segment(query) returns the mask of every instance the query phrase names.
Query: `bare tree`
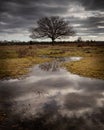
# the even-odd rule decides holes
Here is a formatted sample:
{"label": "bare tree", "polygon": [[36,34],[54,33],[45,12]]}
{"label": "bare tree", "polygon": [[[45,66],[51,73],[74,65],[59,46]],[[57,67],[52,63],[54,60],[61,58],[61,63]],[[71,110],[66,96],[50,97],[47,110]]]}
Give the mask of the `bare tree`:
{"label": "bare tree", "polygon": [[37,38],[42,38],[42,37],[46,38],[50,38],[52,40],[52,44],[54,44],[55,40],[56,39],[68,36],[71,36],[75,34],[75,31],[74,33],[73,29],[69,24],[69,22],[64,20],[64,19],[57,16],[53,16],[51,17],[46,17],[42,18],[37,21],[37,26],[36,28],[32,28],[31,34],[30,37],[34,39]]}

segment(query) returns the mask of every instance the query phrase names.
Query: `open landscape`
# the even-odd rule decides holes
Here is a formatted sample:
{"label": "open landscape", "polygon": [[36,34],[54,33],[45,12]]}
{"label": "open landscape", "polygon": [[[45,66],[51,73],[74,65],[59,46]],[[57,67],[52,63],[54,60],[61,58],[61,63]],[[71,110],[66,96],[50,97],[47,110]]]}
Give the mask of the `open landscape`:
{"label": "open landscape", "polygon": [[1,79],[12,78],[18,78],[25,74],[29,72],[29,68],[36,64],[42,63],[43,62],[47,62],[53,60],[54,58],[61,57],[74,57],[72,56],[78,57],[82,57],[82,60],[69,63],[68,62],[61,65],[71,72],[77,74],[84,76],[93,78],[104,79],[104,56],[103,58],[104,52],[104,48],[103,44],[101,45],[96,45],[100,43],[98,43],[95,45],[93,45],[94,43],[90,46],[85,43],[85,45],[81,45],[77,43],[75,44],[71,43],[73,44],[60,45],[56,44],[55,46],[49,45],[16,45],[0,46],[0,69],[1,67],[0,73],[0,77]]}
{"label": "open landscape", "polygon": [[77,130],[98,130],[96,129],[103,130],[104,126],[104,120],[102,115],[104,114],[103,103],[103,97],[104,75],[104,48],[103,44],[98,46],[98,43],[90,45],[86,43],[75,43],[67,44],[62,44],[50,45],[46,44],[30,45],[4,45],[0,46],[0,94],[0,100],[1,104],[0,109],[0,126],[2,130],[8,130],[6,129],[17,130],[30,130],[34,129],[39,130],[43,129],[50,130],[70,130],[68,129]]}
{"label": "open landscape", "polygon": [[0,0],[0,130],[104,130],[104,0]]}

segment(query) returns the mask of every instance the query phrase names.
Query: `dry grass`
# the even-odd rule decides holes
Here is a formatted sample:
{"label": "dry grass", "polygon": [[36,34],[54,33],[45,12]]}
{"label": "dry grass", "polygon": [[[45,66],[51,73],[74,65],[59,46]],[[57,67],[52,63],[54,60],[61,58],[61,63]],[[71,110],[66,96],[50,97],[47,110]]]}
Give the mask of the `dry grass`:
{"label": "dry grass", "polygon": [[34,57],[27,57],[25,58],[19,58],[5,59],[1,59],[0,62],[0,69],[1,67],[0,72],[0,77],[1,79],[10,78],[18,78],[23,75],[28,73],[29,71],[29,67],[31,67],[33,65],[49,61],[49,60],[48,58],[44,59],[37,57],[32,58]]}
{"label": "dry grass", "polygon": [[83,60],[71,62],[69,63],[65,63],[64,65],[70,72],[80,75],[87,77],[97,78],[102,79],[104,79],[104,58],[100,57],[87,57],[85,58],[81,59]]}
{"label": "dry grass", "polygon": [[0,78],[4,78],[9,77],[15,78],[25,74],[28,72],[28,68],[33,65],[50,60],[52,60],[48,58],[44,59],[39,56],[41,56],[58,57],[65,57],[76,56],[80,56],[84,57],[84,59],[80,61],[76,62],[73,62],[69,63],[63,65],[66,66],[68,70],[74,73],[79,74],[85,76],[91,77],[102,78],[104,79],[104,57],[103,59],[104,53],[104,46],[101,47],[97,46],[80,46],[82,47],[74,46],[70,46],[58,45],[54,46],[48,45],[30,45],[32,46],[26,45],[22,46],[18,45],[13,45],[15,46],[0,46]]}

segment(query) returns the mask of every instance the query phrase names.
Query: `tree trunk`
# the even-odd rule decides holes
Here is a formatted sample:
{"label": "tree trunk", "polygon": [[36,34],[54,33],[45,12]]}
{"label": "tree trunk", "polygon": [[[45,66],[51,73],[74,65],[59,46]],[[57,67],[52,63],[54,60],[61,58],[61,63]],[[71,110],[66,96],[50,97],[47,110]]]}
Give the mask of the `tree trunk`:
{"label": "tree trunk", "polygon": [[54,47],[55,40],[56,39],[52,38],[52,44]]}

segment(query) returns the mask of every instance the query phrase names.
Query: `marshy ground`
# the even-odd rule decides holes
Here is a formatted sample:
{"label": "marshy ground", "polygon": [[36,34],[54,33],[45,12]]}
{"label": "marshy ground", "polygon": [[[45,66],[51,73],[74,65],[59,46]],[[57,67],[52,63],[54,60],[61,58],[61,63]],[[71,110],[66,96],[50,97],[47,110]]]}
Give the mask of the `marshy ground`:
{"label": "marshy ground", "polygon": [[[94,130],[104,130],[104,79],[104,56],[104,46],[80,46],[72,45],[74,46],[62,45],[57,45],[53,46],[49,45],[33,45],[29,46],[25,45],[23,46],[16,45],[12,46],[0,46],[0,82],[0,130],[34,130],[32,129],[40,130]],[[68,57],[72,57],[71,59]]]}
{"label": "marshy ground", "polygon": [[[20,76],[25,74],[28,73],[29,69],[27,69],[33,65],[48,61],[52,60],[52,58],[57,57],[67,57],[74,56],[78,57],[79,56],[84,58],[82,60],[63,64],[67,69],[73,73],[75,73],[84,76],[97,78],[104,79],[104,46],[80,46],[80,47],[76,45],[71,46],[69,45],[57,45],[53,46],[49,45],[29,45],[31,46],[25,45],[22,46],[16,45],[12,46],[0,46],[0,77],[1,79],[6,78],[19,78]],[[42,58],[45,57],[47,58]]]}

